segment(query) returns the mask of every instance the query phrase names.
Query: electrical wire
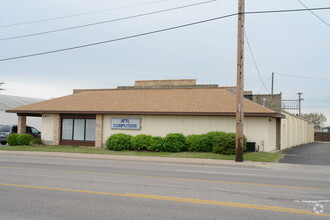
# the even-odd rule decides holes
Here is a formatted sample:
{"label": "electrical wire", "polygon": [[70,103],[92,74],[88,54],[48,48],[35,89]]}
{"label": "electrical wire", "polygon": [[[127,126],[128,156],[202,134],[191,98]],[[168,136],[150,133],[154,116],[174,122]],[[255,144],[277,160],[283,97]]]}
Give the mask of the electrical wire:
{"label": "electrical wire", "polygon": [[258,14],[279,13],[297,12],[311,11],[328,10],[330,9],[330,7],[321,7],[317,8],[301,9],[291,9],[275,10],[259,11],[244,12],[244,14]]}
{"label": "electrical wire", "polygon": [[[272,73],[265,83],[266,85],[268,83],[272,76]],[[258,94],[263,90],[261,89],[256,93]]]}
{"label": "electrical wire", "polygon": [[8,58],[0,59],[0,62],[3,61],[13,60],[18,59],[36,56],[48,54],[61,52],[71,50],[83,48],[93,46],[120,41],[139,37],[158,33],[167,31],[186,27],[204,23],[229,17],[237,16],[237,12],[233,14],[227,15],[210,19],[200,21],[186,24],[158,30],[143,33],[114,39],[103,41],[87,44],[66,48],[55,50],[37,53],[27,55],[12,57]]}
{"label": "electrical wire", "polygon": [[274,74],[286,76],[300,78],[312,79],[317,80],[330,80],[330,78],[325,78],[315,77],[307,76],[293,75],[289,74],[279,73],[274,72]]}
{"label": "electrical wire", "polygon": [[[142,34],[137,34],[119,38],[103,41],[87,44],[71,47],[55,50],[48,51],[37,53],[19,56],[13,57],[4,58],[0,59],[0,62],[19,59],[37,56],[55,53],[72,50],[88,47],[93,46],[109,43],[140,37],[144,36],[163,32],[182,28],[195,25],[209,22],[226,18],[231,17],[238,15],[238,13],[232,13],[234,14],[230,14],[223,16],[213,18],[195,22],[185,24],[181,25],[153,31],[141,33]],[[291,9],[289,10],[267,11],[249,12],[245,12],[245,14],[254,14],[271,13],[292,12],[303,11],[307,11],[307,9]],[[323,8],[313,8],[308,10],[329,10],[330,8],[330,7],[325,7]]]}
{"label": "electrical wire", "polygon": [[0,28],[10,27],[14,26],[18,26],[23,25],[35,23],[45,22],[49,21],[62,19],[74,17],[86,15],[99,13],[116,10],[129,8],[146,5],[153,4],[161,2],[170,1],[168,0],[160,0],[156,1],[148,2],[143,3],[125,6],[114,8],[107,9],[94,11],[76,14],[58,17],[56,17],[45,19],[24,22],[12,24],[2,25],[0,25]]}
{"label": "electrical wire", "polygon": [[[32,34],[22,35],[5,38],[1,38],[0,41],[10,40],[22,38],[26,37],[39,36],[37,35],[49,34],[57,32],[65,31],[70,30],[87,27],[97,25],[108,23],[125,20],[155,14],[170,11],[199,5],[213,2],[218,0],[210,0],[208,1],[186,5],[168,9],[160,10],[158,11],[141,14],[115,19],[104,21],[93,23],[82,25],[65,28],[54,30],[36,33]],[[247,12],[244,14],[263,13],[267,13],[276,12],[274,11],[265,11],[263,12]],[[286,10],[276,11],[279,12],[286,12],[301,11],[301,9],[298,10]],[[317,8],[313,9],[302,9],[304,11],[309,10],[317,10],[320,8]]]}
{"label": "electrical wire", "polygon": [[98,25],[108,23],[136,18],[151,15],[166,12],[181,9],[196,6],[213,2],[218,1],[216,0],[209,0],[207,1],[191,4],[185,5],[177,7],[161,10],[136,15],[120,18],[110,20],[82,25],[65,28],[54,30],[42,32],[31,34],[16,36],[5,38],[1,38],[0,41],[10,40],[15,39],[34,36],[40,35],[53,33],[63,31],[71,30],[81,28]]}
{"label": "electrical wire", "polygon": [[[315,13],[313,11],[309,10],[309,11],[321,21],[326,25],[329,27],[330,27],[330,24],[328,23],[320,17]],[[309,9],[306,5],[299,0],[297,0],[299,3],[307,9]]]}
{"label": "electrical wire", "polygon": [[270,94],[270,93],[265,84],[266,83],[264,83],[259,70],[257,63],[252,50],[249,42],[248,37],[245,30],[244,29],[244,33],[245,37],[248,47],[249,50],[251,55],[256,69],[260,80],[263,86],[269,94]]}

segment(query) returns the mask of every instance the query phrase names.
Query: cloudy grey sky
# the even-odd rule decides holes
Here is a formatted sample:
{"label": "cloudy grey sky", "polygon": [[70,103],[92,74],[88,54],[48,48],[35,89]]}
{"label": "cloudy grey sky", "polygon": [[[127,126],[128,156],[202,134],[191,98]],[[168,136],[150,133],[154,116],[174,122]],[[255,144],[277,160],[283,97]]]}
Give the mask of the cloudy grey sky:
{"label": "cloudy grey sky", "polygon": [[[217,83],[222,86],[231,86],[236,84],[236,64],[237,16],[179,29],[121,41],[73,50],[22,59],[9,60],[0,62],[0,82],[5,82],[3,94],[47,99],[70,94],[74,88],[112,88],[117,86],[133,85],[135,80],[196,78],[199,84]],[[16,39],[4,40],[6,38],[99,22],[202,2],[206,0],[68,0],[47,1],[43,0],[22,1],[18,0],[4,0],[0,9],[0,59],[50,51],[124,37],[231,14],[237,12],[237,1],[229,0],[215,0],[205,4],[146,16],[66,31]],[[274,92],[283,94],[283,99],[298,99],[296,93],[303,92],[302,112],[321,112],[326,114],[330,126],[330,52],[330,10],[314,11],[324,22],[308,11],[302,12],[259,14],[246,15],[246,31],[254,57],[260,72],[259,76],[247,45],[245,45],[245,89],[261,94],[268,93],[271,88],[270,74],[275,71],[275,81]],[[304,8],[298,0],[246,0],[246,11],[256,11]],[[310,8],[330,7],[330,0],[299,0]],[[106,11],[60,19],[12,26],[15,24],[39,20],[73,15],[102,10]],[[265,89],[260,79],[265,83]]]}

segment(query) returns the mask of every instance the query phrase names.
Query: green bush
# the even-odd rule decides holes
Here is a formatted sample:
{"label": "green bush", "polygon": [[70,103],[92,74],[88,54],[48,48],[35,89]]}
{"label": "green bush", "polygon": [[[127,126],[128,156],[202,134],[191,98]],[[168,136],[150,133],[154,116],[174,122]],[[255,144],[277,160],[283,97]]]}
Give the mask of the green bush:
{"label": "green bush", "polygon": [[115,134],[109,137],[106,142],[106,145],[109,150],[119,151],[128,150],[132,149],[132,145],[131,141],[132,137],[133,136],[125,134],[121,133],[118,133],[120,134]]}
{"label": "green bush", "polygon": [[185,142],[185,136],[182,134],[177,133],[175,134],[169,134],[165,137],[163,139],[163,151],[168,152],[179,152],[187,150],[187,148]]}
{"label": "green bush", "polygon": [[206,134],[207,138],[207,143],[205,143],[206,145],[206,147],[205,147],[207,151],[205,152],[212,152],[214,143],[214,138],[218,136],[221,136],[227,133],[219,131],[212,131],[214,132],[209,132]]}
{"label": "green bush", "polygon": [[148,150],[146,149],[150,146],[152,137],[151,135],[139,134],[141,135],[138,135],[132,138],[132,148],[135,150]]}
{"label": "green bush", "polygon": [[34,139],[36,138],[32,135],[28,134],[18,134],[17,140],[19,145],[30,145],[30,142]]}
{"label": "green bush", "polygon": [[[236,134],[234,133],[224,133],[222,134],[214,137],[213,142],[213,152],[216,153],[227,155],[234,155],[235,153],[236,138]],[[247,147],[246,149],[247,141],[246,143],[246,138],[244,135],[243,140],[243,151],[246,151]]]}
{"label": "green bush", "polygon": [[213,143],[211,138],[206,134],[201,134],[203,135],[189,135],[186,139],[186,143],[189,151],[202,152],[210,152],[212,151]]}
{"label": "green bush", "polygon": [[34,139],[30,141],[30,146],[36,147],[39,146],[44,146],[45,144],[43,140],[39,138],[34,138]]}
{"label": "green bush", "polygon": [[11,146],[25,145],[29,145],[32,140],[35,139],[34,136],[33,136],[29,134],[18,134],[14,133],[16,134],[12,134],[7,137],[7,143]]}
{"label": "green bush", "polygon": [[188,149],[188,151],[195,151],[195,150],[198,145],[197,142],[198,144],[198,140],[200,136],[201,135],[191,134],[193,135],[188,135],[185,140],[185,143]]}
{"label": "green bush", "polygon": [[[228,133],[216,131],[204,134],[198,135],[190,135],[186,137],[182,134],[176,133],[168,134],[165,138],[159,137],[154,137],[149,135],[143,134],[138,135],[134,137],[123,133],[111,135],[106,141],[106,145],[109,150],[119,151],[126,150],[145,150],[159,152],[181,152],[186,150],[200,152],[212,152],[221,154],[230,155],[235,154],[236,133]],[[244,140],[243,151],[246,151],[246,138],[244,135],[243,142]]]}
{"label": "green bush", "polygon": [[150,141],[150,144],[148,148],[147,146],[147,150],[152,151],[158,152],[162,152],[164,151],[163,146],[163,138],[161,137],[152,137]]}
{"label": "green bush", "polygon": [[212,141],[213,142],[214,137],[224,135],[222,134],[227,134],[225,132],[217,131],[212,131],[214,132],[209,132],[206,134]]}
{"label": "green bush", "polygon": [[19,145],[18,140],[18,134],[14,133],[16,134],[11,134],[6,138],[7,142],[10,146],[15,146]]}
{"label": "green bush", "polygon": [[210,132],[205,134],[199,135],[190,135],[186,138],[186,142],[189,151],[204,152],[212,152],[213,146],[213,140],[215,136],[219,136],[223,134],[224,134],[224,132],[214,131],[215,132]]}

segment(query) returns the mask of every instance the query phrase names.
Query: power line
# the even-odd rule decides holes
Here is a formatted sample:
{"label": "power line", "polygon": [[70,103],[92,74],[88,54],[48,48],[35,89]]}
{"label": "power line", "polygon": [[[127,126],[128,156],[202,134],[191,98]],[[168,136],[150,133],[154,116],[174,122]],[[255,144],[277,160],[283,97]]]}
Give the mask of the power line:
{"label": "power line", "polygon": [[305,76],[295,75],[280,73],[276,73],[275,71],[275,74],[280,75],[292,77],[301,78],[311,79],[320,80],[330,80],[330,78],[325,78],[315,77]]}
{"label": "power line", "polygon": [[[70,30],[87,27],[97,25],[108,23],[125,20],[134,18],[141,17],[149,15],[156,14],[169,11],[185,8],[213,2],[218,0],[210,0],[208,1],[186,5],[173,8],[166,9],[152,12],[136,15],[120,18],[104,21],[98,22],[82,25],[65,28],[48,31],[40,32],[32,34],[22,35],[11,37],[5,38],[1,38],[0,41],[17,39],[20,38],[29,37],[46,34],[49,34],[57,32]],[[302,11],[298,9],[296,10],[288,10],[274,11],[254,12],[246,12],[246,14],[261,13],[281,12],[285,12]],[[319,10],[317,9],[303,9],[303,11],[309,10]]]}
{"label": "power line", "polygon": [[65,28],[48,31],[31,34],[17,36],[5,38],[1,38],[0,41],[9,40],[27,37],[35,36],[40,35],[53,33],[57,32],[64,31],[81,28],[98,25],[108,23],[125,20],[135,18],[151,15],[166,12],[181,9],[191,7],[209,3],[217,1],[218,0],[210,0],[202,2],[201,2],[172,8],[146,13],[136,15],[120,18],[110,20],[82,25]]}
{"label": "power line", "polygon": [[181,28],[191,26],[208,22],[225,18],[230,17],[236,16],[238,14],[236,13],[228,15],[200,21],[186,24],[158,30],[143,33],[114,39],[98,42],[72,47],[55,50],[38,53],[20,56],[12,57],[8,58],[0,59],[0,61],[5,61],[30,57],[48,54],[60,52],[77,49],[103,44],[130,39],[139,37],[158,33],[167,31]]}
{"label": "power line", "polygon": [[[190,23],[172,27],[143,33],[114,39],[103,41],[87,44],[66,48],[55,50],[37,53],[19,56],[0,59],[0,63],[2,61],[6,61],[25,58],[55,53],[66,51],[83,48],[93,46],[120,41],[144,36],[158,33],[173,30],[182,28],[195,25],[209,22],[226,18],[231,17],[238,15],[238,13],[232,13],[234,14],[230,14],[223,16],[213,18],[195,22]],[[292,12],[303,11],[307,11],[307,9],[291,9],[289,10],[268,11],[246,12],[244,13],[247,14],[252,14],[273,13]],[[308,10],[329,10],[330,8],[330,7],[325,7],[323,8],[312,8]]]}
{"label": "power line", "polygon": [[262,79],[258,66],[256,62],[256,60],[254,56],[249,42],[248,37],[245,31],[244,32],[245,36],[248,47],[249,50],[251,55],[256,69],[260,80],[263,86],[269,94],[270,94],[270,93]]}
{"label": "power line", "polygon": [[275,13],[281,13],[296,12],[313,11],[325,10],[329,10],[330,8],[330,7],[319,7],[321,8],[316,8],[300,9],[291,9],[275,10],[259,11],[245,12],[245,14],[258,14]]}
{"label": "power line", "polygon": [[103,12],[112,11],[116,10],[129,8],[146,5],[153,4],[161,2],[167,1],[169,0],[157,0],[159,1],[146,2],[144,3],[131,5],[114,8],[107,9],[94,11],[82,13],[70,15],[58,17],[49,18],[47,19],[43,19],[32,21],[23,22],[19,23],[3,25],[0,25],[0,28],[10,27],[14,26],[18,26],[23,25],[35,23],[45,22],[49,21],[62,19],[74,17],[86,15],[99,13]]}
{"label": "power line", "polygon": [[[22,35],[5,38],[1,38],[0,41],[10,40],[15,39],[27,37],[36,36],[40,35],[47,34],[64,31],[81,28],[98,25],[108,23],[124,20],[140,17],[170,11],[185,8],[213,2],[218,0],[210,0],[208,1],[186,5],[173,8],[156,11],[142,14],[125,17],[121,18],[104,21],[98,22],[82,25],[65,28],[48,31],[35,33],[33,34]],[[253,12],[246,12],[245,14],[266,13],[287,12],[305,11],[308,10],[308,11],[313,10],[318,10],[321,8],[315,8],[313,9],[303,9],[287,10],[273,11]]]}
{"label": "power line", "polygon": [[[268,83],[272,76],[271,74],[270,76],[265,83],[266,85]],[[257,93],[258,94],[262,91],[262,87]]]}
{"label": "power line", "polygon": [[[313,11],[309,10],[309,11],[321,21],[329,27],[330,27],[330,24],[328,23],[320,17],[315,13]],[[307,9],[310,9],[308,7],[299,0],[296,0]]]}

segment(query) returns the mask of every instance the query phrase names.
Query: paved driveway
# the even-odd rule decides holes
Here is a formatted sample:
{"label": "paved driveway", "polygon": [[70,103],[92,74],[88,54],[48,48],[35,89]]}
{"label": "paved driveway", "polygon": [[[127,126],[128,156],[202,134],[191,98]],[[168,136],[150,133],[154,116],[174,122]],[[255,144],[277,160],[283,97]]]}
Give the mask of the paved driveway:
{"label": "paved driveway", "polygon": [[314,143],[297,146],[289,149],[283,150],[282,153],[286,155],[281,159],[280,158],[279,163],[301,164],[316,165],[329,165],[330,167],[330,142],[317,142],[319,143]]}

